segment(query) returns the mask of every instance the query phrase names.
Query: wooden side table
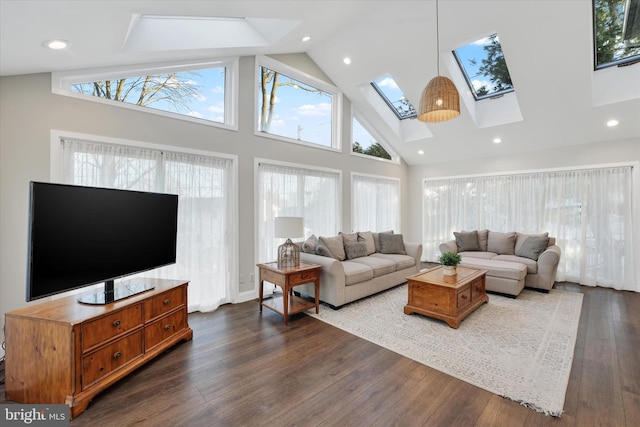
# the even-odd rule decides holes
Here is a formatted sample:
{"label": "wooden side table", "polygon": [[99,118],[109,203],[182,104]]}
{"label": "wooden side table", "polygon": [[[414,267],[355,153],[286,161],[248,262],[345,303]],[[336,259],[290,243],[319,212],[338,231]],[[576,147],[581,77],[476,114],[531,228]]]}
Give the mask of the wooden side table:
{"label": "wooden side table", "polygon": [[[319,297],[320,275],[321,265],[300,262],[299,267],[279,268],[277,262],[256,264],[259,269],[259,305],[261,313],[263,306],[280,313],[284,318],[284,323],[286,326],[290,315],[302,312],[315,306],[316,313],[319,313]],[[315,303],[293,295],[293,287],[313,282],[315,286]],[[283,291],[283,296],[264,300],[263,295],[263,289],[265,280],[281,287]]]}

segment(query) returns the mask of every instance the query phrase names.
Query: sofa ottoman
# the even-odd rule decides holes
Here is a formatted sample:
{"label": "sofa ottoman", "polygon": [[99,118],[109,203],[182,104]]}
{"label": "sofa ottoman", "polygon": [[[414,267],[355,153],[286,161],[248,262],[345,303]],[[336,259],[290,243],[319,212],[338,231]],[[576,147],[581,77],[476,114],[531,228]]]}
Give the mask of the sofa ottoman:
{"label": "sofa ottoman", "polygon": [[524,289],[527,272],[527,265],[518,262],[502,261],[491,259],[476,258],[463,256],[460,266],[477,269],[487,270],[486,279],[487,288],[492,292],[516,296]]}

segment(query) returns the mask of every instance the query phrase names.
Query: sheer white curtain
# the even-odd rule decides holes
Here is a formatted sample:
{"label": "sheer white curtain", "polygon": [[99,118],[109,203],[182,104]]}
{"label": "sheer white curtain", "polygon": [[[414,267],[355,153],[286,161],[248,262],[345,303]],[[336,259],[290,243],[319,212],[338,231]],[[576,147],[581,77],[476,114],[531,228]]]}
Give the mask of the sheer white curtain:
{"label": "sheer white curtain", "polygon": [[393,230],[397,233],[401,232],[400,227],[400,180],[366,175],[352,174],[352,231],[370,231],[377,232],[387,230]]}
{"label": "sheer white curtain", "polygon": [[273,225],[275,216],[296,216],[304,218],[304,225],[305,239],[313,234],[317,236],[332,236],[338,233],[340,225],[339,220],[340,176],[338,172],[259,162],[258,167],[258,198],[257,202],[258,210],[258,262],[267,262],[277,259],[277,247],[285,240],[274,238]]}
{"label": "sheer white curtain", "polygon": [[453,239],[453,231],[485,229],[504,232],[513,231],[532,233],[547,231],[556,238],[562,252],[556,280],[577,282],[586,285],[611,287],[616,289],[640,291],[640,285],[635,283],[633,260],[632,166],[622,166],[495,176],[466,177],[423,181],[423,235],[424,253],[427,260],[437,260],[439,243]]}
{"label": "sheer white curtain", "polygon": [[152,276],[190,280],[188,291],[189,311],[211,311],[223,303],[230,301],[233,263],[230,256],[236,247],[231,235],[235,226],[232,211],[232,160],[198,155],[170,153],[149,149],[71,140],[62,140],[64,181],[71,184],[179,194],[177,263],[143,274],[148,277]]}

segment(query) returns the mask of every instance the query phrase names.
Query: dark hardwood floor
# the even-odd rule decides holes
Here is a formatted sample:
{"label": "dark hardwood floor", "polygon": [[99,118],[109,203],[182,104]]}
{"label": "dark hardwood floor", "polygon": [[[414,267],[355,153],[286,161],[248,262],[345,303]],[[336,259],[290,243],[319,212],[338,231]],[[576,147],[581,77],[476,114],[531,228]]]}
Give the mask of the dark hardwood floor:
{"label": "dark hardwood floor", "polygon": [[[193,313],[188,318],[195,335],[192,341],[180,344],[96,397],[85,413],[70,422],[72,426],[423,426],[592,426],[640,426],[640,293],[622,292],[561,282],[556,288],[585,294],[573,364],[565,402],[565,412],[561,418],[549,417],[446,375],[302,314],[298,315],[285,327],[280,316],[268,309],[260,316],[257,301],[221,307],[211,314]],[[0,403],[4,403],[4,386],[0,386]]]}

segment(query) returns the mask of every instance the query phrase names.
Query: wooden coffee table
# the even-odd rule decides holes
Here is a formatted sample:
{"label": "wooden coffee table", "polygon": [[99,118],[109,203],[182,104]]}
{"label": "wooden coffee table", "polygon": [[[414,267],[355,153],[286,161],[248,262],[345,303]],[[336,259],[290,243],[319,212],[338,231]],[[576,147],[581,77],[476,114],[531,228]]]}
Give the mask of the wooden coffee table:
{"label": "wooden coffee table", "polygon": [[461,321],[478,307],[489,300],[486,290],[486,270],[480,270],[457,266],[457,276],[444,276],[442,265],[406,278],[408,282],[408,302],[404,308],[404,314],[416,313],[445,321],[451,328],[458,328]]}

